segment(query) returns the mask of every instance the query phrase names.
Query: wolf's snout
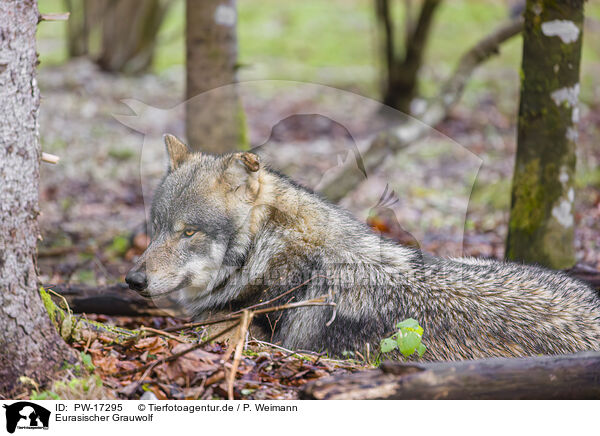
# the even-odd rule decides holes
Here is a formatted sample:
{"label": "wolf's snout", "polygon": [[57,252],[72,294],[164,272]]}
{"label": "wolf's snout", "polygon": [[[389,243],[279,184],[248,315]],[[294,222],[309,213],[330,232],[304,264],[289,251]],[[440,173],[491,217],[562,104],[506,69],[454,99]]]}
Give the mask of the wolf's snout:
{"label": "wolf's snout", "polygon": [[137,291],[141,291],[145,289],[148,285],[147,277],[145,273],[140,271],[135,271],[131,270],[133,271],[129,271],[125,278],[125,280],[129,286],[130,289]]}

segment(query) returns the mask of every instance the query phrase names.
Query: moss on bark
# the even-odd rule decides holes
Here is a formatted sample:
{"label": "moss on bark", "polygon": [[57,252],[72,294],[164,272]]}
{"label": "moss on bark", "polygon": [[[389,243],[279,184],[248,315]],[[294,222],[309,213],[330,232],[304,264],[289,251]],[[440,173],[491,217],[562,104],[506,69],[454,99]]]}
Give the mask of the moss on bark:
{"label": "moss on bark", "polygon": [[536,263],[557,269],[568,268],[575,263],[573,239],[573,210],[576,134],[577,102],[583,22],[583,1],[560,2],[548,0],[528,0],[526,5],[522,68],[520,72],[521,80],[521,92],[518,122],[518,145],[512,191],[512,203],[506,254],[508,259]]}

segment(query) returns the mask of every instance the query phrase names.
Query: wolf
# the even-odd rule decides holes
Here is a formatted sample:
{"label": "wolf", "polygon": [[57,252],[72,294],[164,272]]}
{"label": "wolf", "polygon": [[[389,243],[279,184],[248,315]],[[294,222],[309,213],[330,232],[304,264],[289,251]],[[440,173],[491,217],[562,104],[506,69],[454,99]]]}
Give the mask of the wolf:
{"label": "wolf", "polygon": [[197,320],[210,311],[236,310],[273,301],[270,305],[304,301],[324,296],[336,306],[304,306],[256,317],[255,326],[274,342],[290,349],[302,349],[339,355],[347,351],[377,350],[381,339],[393,332],[397,323],[412,317],[424,328],[423,341],[427,348],[423,360],[453,360],[569,353],[585,350],[600,350],[600,300],[591,288],[564,274],[534,266],[470,258],[437,258],[412,247],[403,246],[379,236],[349,213],[265,165],[256,153],[239,152],[222,155],[190,152],[187,146],[174,136],[166,135],[165,142],[169,158],[168,170],[155,192],[150,214],[152,234],[151,243],[125,277],[129,286],[147,298],[175,294]]}

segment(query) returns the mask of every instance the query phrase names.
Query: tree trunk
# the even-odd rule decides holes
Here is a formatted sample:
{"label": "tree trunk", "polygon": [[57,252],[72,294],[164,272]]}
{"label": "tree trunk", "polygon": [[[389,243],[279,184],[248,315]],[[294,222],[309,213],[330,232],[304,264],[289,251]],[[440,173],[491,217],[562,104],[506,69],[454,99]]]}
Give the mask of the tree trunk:
{"label": "tree trunk", "polygon": [[518,124],[518,145],[512,191],[512,202],[506,253],[508,259],[540,264],[551,268],[560,269],[571,267],[575,262],[574,242],[574,184],[578,112],[579,74],[583,25],[583,0],[574,0],[565,2],[528,0],[526,5],[520,102]]}
{"label": "tree trunk", "polygon": [[151,66],[155,50],[158,31],[171,4],[170,0],[114,0],[106,3],[102,17],[102,42],[101,51],[98,61],[99,66],[108,71],[116,71],[130,73],[140,73],[145,71]]}
{"label": "tree trunk", "polygon": [[50,320],[39,295],[35,264],[36,243],[39,235],[37,224],[40,150],[38,126],[39,92],[36,84],[35,71],[37,60],[35,37],[38,18],[37,4],[35,0],[0,0],[0,89],[2,93],[0,100],[0,205],[0,347],[0,394],[7,396],[17,390],[19,376],[28,376],[39,382],[47,381],[66,359],[73,355],[70,349],[59,336]]}
{"label": "tree trunk", "polygon": [[235,0],[186,0],[186,66],[187,74],[186,133],[188,141],[193,149],[217,153],[221,153],[246,148],[248,144],[244,112],[237,91],[236,81],[237,57],[237,41],[236,30],[237,16]]}
{"label": "tree trunk", "polygon": [[323,378],[307,384],[302,391],[302,397],[308,399],[514,399],[600,399],[600,352],[585,352],[561,356],[540,356],[525,358],[494,358],[469,361],[420,363],[384,362],[379,369]]}
{"label": "tree trunk", "polygon": [[[101,29],[104,15],[107,8],[108,0],[64,0],[65,7],[70,14],[67,23],[67,47],[69,56],[74,57],[88,55],[98,56],[99,47],[92,47],[90,41],[91,37],[96,34],[101,35]],[[125,19],[128,23],[131,20]]]}
{"label": "tree trunk", "polygon": [[[406,37],[404,54],[396,53],[394,41],[395,35],[390,6],[390,0],[376,0],[376,15],[380,23],[381,33],[381,49],[386,59],[386,71],[384,95],[384,104],[395,108],[405,113],[410,113],[410,105],[418,90],[418,72],[422,64],[423,56],[435,12],[442,0],[424,0],[416,24],[405,31]],[[405,22],[412,22],[409,17]]]}
{"label": "tree trunk", "polygon": [[88,52],[88,46],[89,28],[85,11],[86,0],[64,0],[66,10],[70,12],[69,18],[67,22],[67,48],[69,57],[74,57],[86,55]]}

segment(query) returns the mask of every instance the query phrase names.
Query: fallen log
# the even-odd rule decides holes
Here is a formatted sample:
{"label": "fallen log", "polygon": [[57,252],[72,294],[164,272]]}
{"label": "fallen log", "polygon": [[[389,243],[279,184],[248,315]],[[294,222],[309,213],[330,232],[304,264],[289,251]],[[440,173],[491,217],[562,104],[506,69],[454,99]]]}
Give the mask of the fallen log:
{"label": "fallen log", "polygon": [[564,271],[569,275],[573,277],[589,284],[594,290],[600,291],[600,271],[596,269],[583,264],[578,264],[571,269]]}
{"label": "fallen log", "polygon": [[92,313],[113,316],[182,316],[174,303],[162,298],[159,308],[152,299],[146,299],[128,288],[126,284],[119,283],[101,288],[75,284],[45,285],[44,288],[50,289],[64,297],[73,313]]}
{"label": "fallen log", "polygon": [[348,399],[600,399],[600,352],[584,352],[569,355],[551,356],[540,356],[524,358],[494,358],[468,361],[416,363],[384,362],[379,369],[363,371],[348,375],[341,375],[324,378],[309,383],[301,390],[301,399],[329,399],[333,400]]}

